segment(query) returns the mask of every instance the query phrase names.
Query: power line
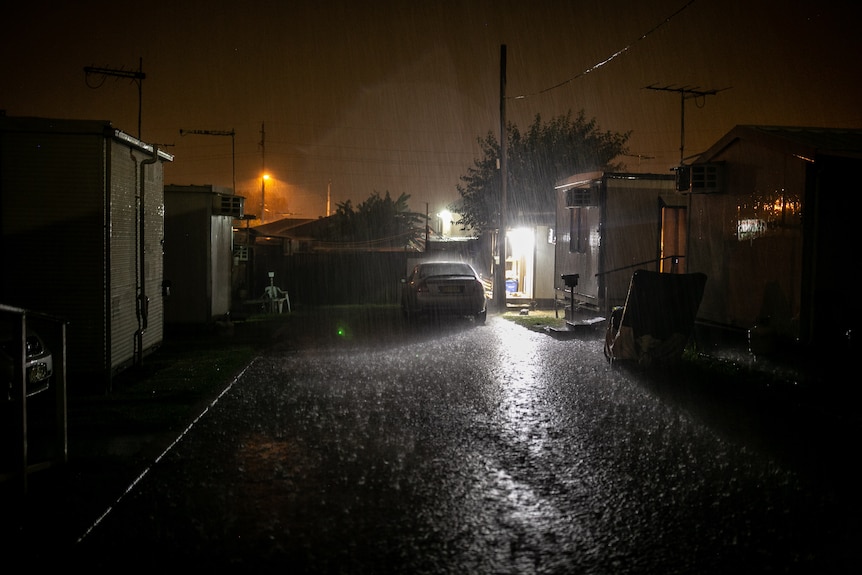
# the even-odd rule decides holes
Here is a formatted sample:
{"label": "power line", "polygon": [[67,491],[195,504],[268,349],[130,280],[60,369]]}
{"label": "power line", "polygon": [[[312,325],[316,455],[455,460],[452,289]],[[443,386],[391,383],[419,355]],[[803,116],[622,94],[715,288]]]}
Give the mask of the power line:
{"label": "power line", "polygon": [[626,46],[602,61],[564,81],[534,93],[518,95],[510,98],[513,99],[523,99],[543,94],[566,85],[604,66],[613,60],[627,52],[637,43],[643,40],[671,21],[675,17],[693,4],[696,0],[689,0],[687,3]]}

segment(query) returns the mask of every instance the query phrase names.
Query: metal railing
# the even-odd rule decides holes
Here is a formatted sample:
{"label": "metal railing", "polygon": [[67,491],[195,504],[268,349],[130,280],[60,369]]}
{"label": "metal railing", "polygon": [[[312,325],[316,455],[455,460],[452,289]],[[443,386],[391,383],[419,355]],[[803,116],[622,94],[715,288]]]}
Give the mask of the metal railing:
{"label": "metal railing", "polygon": [[616,268],[595,274],[595,277],[598,277],[621,271],[629,270],[650,264],[660,264],[660,262],[667,260],[672,260],[672,267],[670,273],[675,273],[676,268],[679,264],[679,260],[685,258],[685,256],[679,255],[673,255],[660,258],[656,258]]}
{"label": "metal railing", "polygon": [[[647,260],[597,273],[593,276],[597,278],[624,271],[631,270],[652,264],[659,266],[662,261],[670,260],[672,265],[669,273],[677,273],[677,269],[681,259],[686,257],[682,255],[672,255],[663,257]],[[574,291],[578,281],[575,281],[575,285],[570,286],[567,282],[564,289],[556,288],[554,299],[555,316],[559,317],[557,310],[557,292],[562,291],[564,306],[567,295],[570,295],[570,304],[574,310],[576,303],[574,297]],[[595,297],[597,308],[609,308],[600,310],[609,315],[611,311],[608,301],[607,284],[607,280],[604,283],[604,295]],[[563,274],[571,276],[577,276],[577,274]]]}

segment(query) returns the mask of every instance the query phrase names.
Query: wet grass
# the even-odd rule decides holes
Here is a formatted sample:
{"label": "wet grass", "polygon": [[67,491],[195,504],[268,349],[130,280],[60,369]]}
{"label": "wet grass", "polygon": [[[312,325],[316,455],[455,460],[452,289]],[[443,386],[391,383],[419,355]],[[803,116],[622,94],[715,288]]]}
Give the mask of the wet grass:
{"label": "wet grass", "polygon": [[523,314],[519,311],[508,311],[501,315],[502,318],[532,330],[540,331],[547,327],[560,329],[564,328],[566,324],[562,313],[558,317],[553,310],[531,310],[527,313]]}

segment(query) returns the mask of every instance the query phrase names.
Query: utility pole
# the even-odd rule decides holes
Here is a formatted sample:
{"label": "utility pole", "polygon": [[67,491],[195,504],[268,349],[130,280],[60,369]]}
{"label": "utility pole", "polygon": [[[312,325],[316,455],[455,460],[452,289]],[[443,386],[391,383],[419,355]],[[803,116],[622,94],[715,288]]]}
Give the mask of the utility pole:
{"label": "utility pole", "polygon": [[210,130],[186,130],[180,129],[180,135],[183,136],[187,134],[206,135],[213,136],[230,136],[232,143],[232,195],[236,194],[235,162],[235,132],[232,128],[230,131]]}
{"label": "utility pole", "polygon": [[[90,88],[94,89],[99,87],[104,83],[104,79],[108,76],[131,79],[137,84],[139,101],[138,116],[138,139],[141,140],[142,95],[142,82],[146,77],[142,70],[142,58],[139,58],[139,71],[132,71],[121,69],[90,67],[84,67],[85,77],[85,81]],[[90,75],[99,75],[103,78],[98,84],[92,85],[86,80]]]}
{"label": "utility pole", "polygon": [[681,115],[680,138],[680,166],[684,161],[685,131],[685,100],[693,98],[710,96],[715,95],[730,88],[704,90],[697,87],[675,87],[670,85],[661,87],[654,84],[646,87],[648,89],[659,91],[676,92],[680,94]]}
{"label": "utility pole", "polygon": [[260,142],[262,162],[261,181],[261,224],[265,223],[265,182],[266,178],[265,157],[265,133],[264,124],[262,121],[261,126],[261,138]]}
{"label": "utility pole", "polygon": [[425,223],[424,246],[424,251],[428,253],[429,241],[429,229],[430,225],[429,218],[429,204],[430,203],[426,202]]}
{"label": "utility pole", "polygon": [[505,270],[506,254],[507,208],[507,182],[508,178],[507,155],[507,141],[505,95],[506,89],[506,44],[501,46],[500,77],[500,156],[501,190],[499,224],[497,238],[498,256],[495,270],[494,295],[497,309],[501,314],[507,310]]}

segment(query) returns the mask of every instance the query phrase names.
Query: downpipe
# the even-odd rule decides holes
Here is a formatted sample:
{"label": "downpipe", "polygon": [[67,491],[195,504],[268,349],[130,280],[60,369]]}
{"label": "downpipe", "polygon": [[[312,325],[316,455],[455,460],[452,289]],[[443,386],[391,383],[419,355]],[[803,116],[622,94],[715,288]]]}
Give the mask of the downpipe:
{"label": "downpipe", "polygon": [[139,267],[138,272],[139,281],[137,286],[136,305],[136,312],[138,327],[135,333],[135,349],[136,353],[135,364],[139,367],[143,362],[143,338],[148,326],[148,308],[149,300],[146,290],[145,240],[146,222],[145,202],[146,190],[145,184],[146,176],[145,166],[155,164],[158,160],[158,148],[153,145],[153,157],[142,161],[140,165],[140,183],[139,214],[138,263]]}

